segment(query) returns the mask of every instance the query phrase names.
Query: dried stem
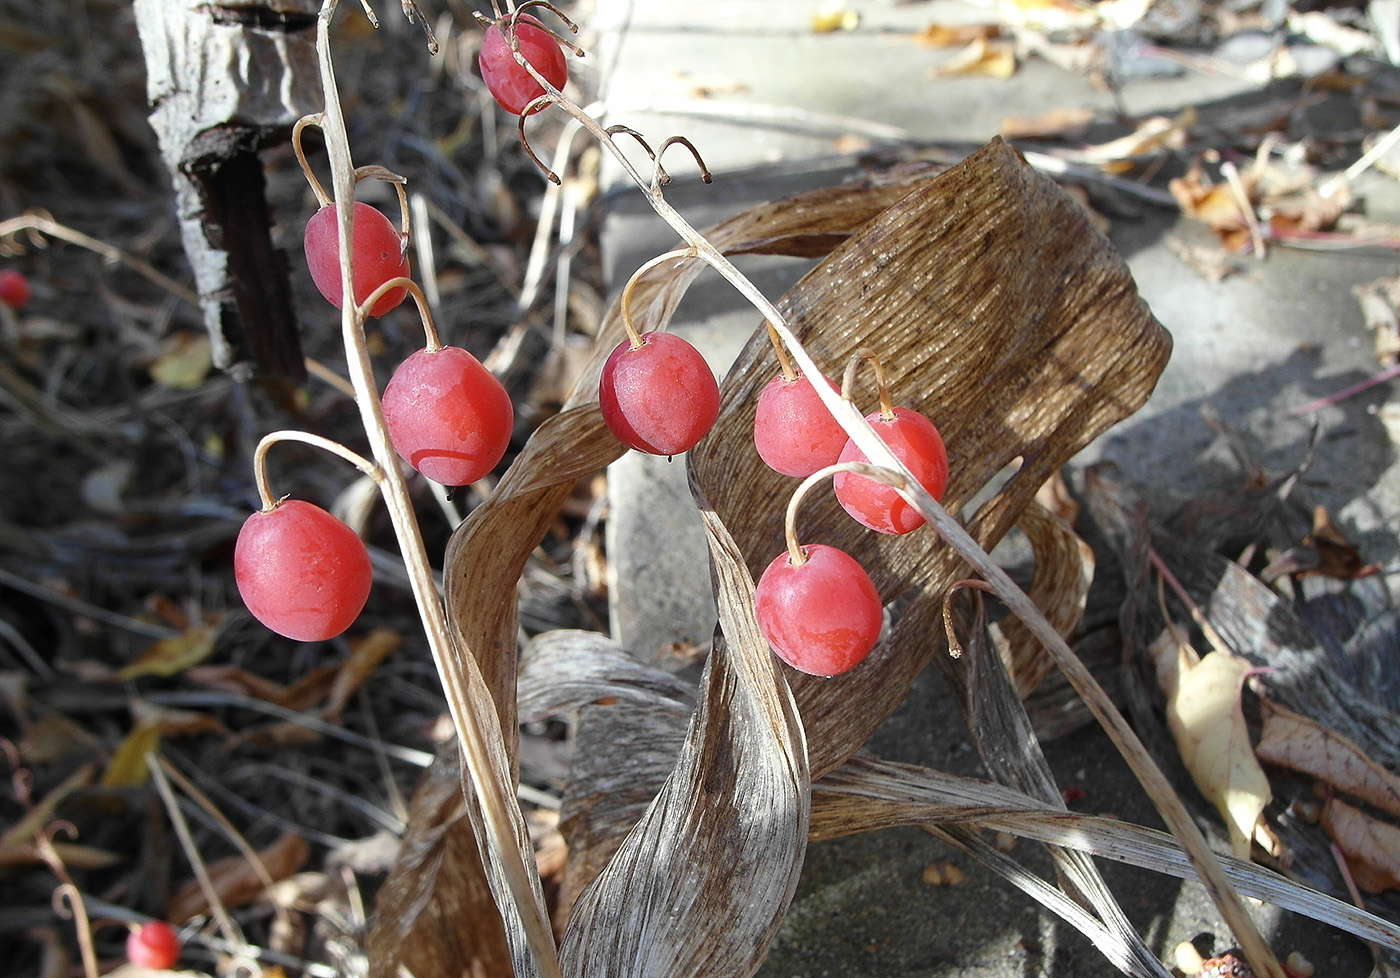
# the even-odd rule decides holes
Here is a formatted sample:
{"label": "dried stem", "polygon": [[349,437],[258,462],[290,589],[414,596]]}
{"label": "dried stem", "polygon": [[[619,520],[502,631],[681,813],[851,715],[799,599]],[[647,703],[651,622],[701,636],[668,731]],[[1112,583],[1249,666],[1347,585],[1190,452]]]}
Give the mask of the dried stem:
{"label": "dried stem", "polygon": [[867,361],[871,363],[875,374],[880,412],[880,420],[889,422],[895,419],[894,409],[889,396],[887,379],[881,362],[873,350],[865,349],[852,354],[847,363],[843,376],[841,396],[844,401],[854,404],[854,382],[856,370],[861,362]]}
{"label": "dried stem", "polygon": [[625,285],[620,298],[620,310],[623,324],[629,339],[630,348],[634,350],[639,348],[644,344],[640,333],[637,329],[631,316],[630,305],[631,296],[640,278],[650,269],[674,260],[696,257],[693,249],[682,249],[651,258],[636,270]]}
{"label": "dried stem", "polygon": [[806,556],[797,542],[796,525],[797,512],[801,501],[812,487],[840,473],[851,473],[867,477],[901,491],[907,487],[906,477],[891,469],[860,462],[840,462],[822,468],[807,477],[793,493],[785,512],[785,538],[791,566],[798,567],[806,563]]}
{"label": "dried stem", "polygon": [[[347,303],[341,311],[342,331],[350,375],[373,456],[383,473],[379,484],[406,567],[417,606],[449,706],[471,787],[479,801],[485,832],[483,862],[500,866],[508,893],[497,893],[498,902],[509,901],[519,914],[536,970],[545,978],[559,976],[559,966],[549,922],[538,895],[538,874],[521,841],[528,839],[521,812],[508,781],[510,774],[493,763],[493,758],[508,757],[499,718],[490,708],[491,698],[473,655],[457,653],[437,590],[407,487],[395,461],[396,455],[389,440],[358,310]],[[316,48],[326,103],[323,125],[337,211],[343,295],[353,295],[350,261],[354,173],[330,50],[329,27],[339,0],[324,0],[317,24]]]}
{"label": "dried stem", "polygon": [[264,436],[256,447],[253,458],[254,480],[265,512],[274,508],[281,499],[272,495],[266,472],[266,457],[273,444],[284,441],[301,442],[325,450],[353,464],[377,483],[382,484],[383,471],[380,467],[339,443],[319,435],[294,429],[276,431]]}

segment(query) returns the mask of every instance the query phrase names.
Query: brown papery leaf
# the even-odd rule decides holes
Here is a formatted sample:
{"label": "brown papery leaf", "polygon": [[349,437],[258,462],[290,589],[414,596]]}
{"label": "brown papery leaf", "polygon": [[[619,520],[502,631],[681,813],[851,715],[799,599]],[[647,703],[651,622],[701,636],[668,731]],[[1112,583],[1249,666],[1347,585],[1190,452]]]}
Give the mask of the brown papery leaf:
{"label": "brown papery leaf", "polygon": [[[937,425],[948,447],[950,479],[943,504],[953,513],[1019,455],[1023,463],[997,494],[968,521],[971,535],[987,550],[1006,533],[1043,483],[1093,437],[1141,405],[1150,393],[1170,351],[1170,339],[1139,299],[1127,268],[1104,238],[1090,227],[1082,209],[999,140],[900,199],[801,281],[779,305],[815,362],[837,377],[852,353],[871,347],[882,360],[895,404],[919,410]],[[844,514],[831,498],[811,495],[800,522],[811,540],[843,548],[865,566],[885,603],[903,602],[890,637],[853,671],[829,680],[788,673],[807,731],[810,764],[817,777],[852,755],[904,698],[915,675],[941,650],[941,598],[948,585],[964,575],[962,562],[927,527],[897,538],[867,532]],[[794,483],[765,466],[752,445],[753,406],[759,392],[779,368],[761,332],[745,348],[723,384],[721,415],[710,435],[690,454],[698,483],[756,574],[782,549],[783,510]]]}
{"label": "brown papery leaf", "polygon": [[560,954],[566,976],[750,976],[762,961],[795,890],[806,844],[810,797],[802,728],[792,698],[753,616],[753,584],[736,547],[713,512],[702,501],[701,512],[711,550],[722,640],[707,661],[703,696],[678,761],[661,792],[603,872],[577,902]]}
{"label": "brown papery leaf", "polygon": [[1348,866],[1358,886],[1368,892],[1377,893],[1387,889],[1400,888],[1400,827],[1375,819],[1357,808],[1334,798],[1324,806],[1320,824],[1346,857]]}
{"label": "brown papery leaf", "polygon": [[1326,782],[1339,791],[1353,796],[1391,814],[1400,815],[1400,779],[1368,756],[1360,747],[1345,737],[1305,717],[1266,700],[1264,704],[1262,733],[1254,751],[1262,761],[1305,773]]}
{"label": "brown papery leaf", "polygon": [[[256,899],[265,889],[265,877],[244,857],[240,855],[219,860],[208,865],[208,873],[221,902],[228,907],[237,907]],[[306,840],[296,833],[286,833],[273,843],[257,852],[262,871],[274,882],[290,877],[304,865],[310,853]],[[181,922],[209,910],[209,905],[197,880],[191,880],[180,888],[171,899],[166,912],[167,919]]]}

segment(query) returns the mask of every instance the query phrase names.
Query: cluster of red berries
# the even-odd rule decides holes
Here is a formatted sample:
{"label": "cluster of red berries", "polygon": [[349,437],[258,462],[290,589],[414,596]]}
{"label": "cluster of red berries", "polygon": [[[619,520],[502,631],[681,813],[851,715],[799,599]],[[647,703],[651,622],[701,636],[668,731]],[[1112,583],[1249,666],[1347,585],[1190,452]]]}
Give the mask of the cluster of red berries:
{"label": "cluster of red berries", "polygon": [[[863,567],[845,552],[823,544],[798,548],[790,530],[788,551],[776,557],[764,571],[757,586],[755,606],[760,629],[775,652],[794,668],[813,675],[832,676],[853,668],[875,647],[883,622],[881,598]],[[754,420],[754,443],[763,461],[780,474],[808,478],[835,464],[869,461],[822,404],[810,379],[789,369],[770,380],[759,397]],[[878,360],[868,354],[853,359],[846,381],[860,358],[874,361],[880,391],[881,409],[865,417],[879,437],[935,499],[941,499],[948,479],[947,449],[934,425],[919,412],[890,405]],[[860,474],[840,470],[833,477],[835,495],[845,511],[866,527],[887,534],[903,534],[918,528],[926,519],[892,487]],[[819,380],[835,390],[835,383],[822,376]]]}
{"label": "cluster of red berries", "polygon": [[[302,501],[283,500],[247,518],[235,544],[234,571],[239,592],[250,612],[268,628],[296,641],[322,641],[339,635],[356,620],[368,597],[372,576],[368,551],[356,533],[324,509]],[[503,386],[480,361],[464,349],[439,345],[430,329],[427,347],[409,356],[392,374],[380,400],[386,429],[396,453],[423,476],[449,486],[467,485],[487,475],[504,456],[514,427],[513,405]],[[362,315],[381,317],[400,305],[409,294],[408,275],[407,236],[378,209],[358,201],[353,206],[351,279],[353,298]],[[311,277],[323,297],[338,309],[344,304],[338,218],[333,204],[322,207],[307,223],[303,244]],[[506,108],[533,100],[517,75],[530,76],[510,56],[508,44],[494,25],[483,48],[482,64],[488,83]],[[545,32],[522,20],[514,25],[518,42],[528,51],[547,40],[564,66],[557,43]],[[551,61],[546,77],[562,86],[566,72],[557,74]],[[499,59],[500,45],[504,45],[509,67]]]}

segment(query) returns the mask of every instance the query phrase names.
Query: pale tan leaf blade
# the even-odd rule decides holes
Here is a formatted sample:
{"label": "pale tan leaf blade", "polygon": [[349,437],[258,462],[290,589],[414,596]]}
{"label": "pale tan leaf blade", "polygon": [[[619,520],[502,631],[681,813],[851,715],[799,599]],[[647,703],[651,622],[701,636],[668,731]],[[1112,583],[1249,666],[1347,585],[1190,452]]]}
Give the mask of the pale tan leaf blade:
{"label": "pale tan leaf blade", "polygon": [[806,843],[809,799],[805,746],[795,706],[752,617],[753,584],[723,526],[702,503],[702,512],[711,548],[723,641],[717,642],[707,666],[703,697],[677,764],[661,792],[605,870],[579,900],[561,950],[561,962],[568,976],[750,976],[761,962],[795,890]]}
{"label": "pale tan leaf blade", "polygon": [[1251,667],[1249,661],[1214,650],[1193,663],[1173,642],[1159,642],[1153,647],[1167,699],[1167,721],[1183,761],[1201,793],[1217,807],[1228,828],[1232,851],[1237,858],[1248,859],[1256,824],[1272,796],[1267,778],[1254,755],[1241,705],[1243,682]]}
{"label": "pale tan leaf blade", "polygon": [[[1195,872],[1177,840],[1166,833],[1106,817],[1068,814],[1004,786],[893,762],[856,757],[813,784],[811,836],[814,841],[893,826],[933,822],[974,823],[989,831],[1002,831],[1048,844],[1068,847],[1183,879],[1193,879]],[[1379,917],[1249,862],[1222,856],[1225,873],[1241,893],[1311,917],[1358,936],[1400,950],[1400,924]]]}
{"label": "pale tan leaf blade", "polygon": [[1371,817],[1361,810],[1333,797],[1324,807],[1320,823],[1344,855],[1358,886],[1365,891],[1374,893],[1389,889],[1400,889],[1400,827]]}

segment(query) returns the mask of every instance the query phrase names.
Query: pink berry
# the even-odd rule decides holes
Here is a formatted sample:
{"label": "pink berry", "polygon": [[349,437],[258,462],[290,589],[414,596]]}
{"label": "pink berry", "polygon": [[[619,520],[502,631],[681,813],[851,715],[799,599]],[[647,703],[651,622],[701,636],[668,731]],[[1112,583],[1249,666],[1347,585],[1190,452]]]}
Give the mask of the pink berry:
{"label": "pink berry", "polygon": [[604,422],[619,440],[630,448],[651,454],[671,456],[689,450],[707,433],[717,419],[719,407],[718,383],[702,355],[688,342],[670,333],[650,332],[642,335],[642,346],[632,349],[628,340],[618,344],[603,366],[599,388],[599,405]]}
{"label": "pink berry", "polygon": [[815,676],[833,676],[849,670],[865,658],[877,643],[883,623],[882,605],[877,590],[860,564],[839,548],[816,544],[800,548],[807,560],[795,567],[786,551],[773,560],[762,574],[756,589],[755,610],[760,630],[775,653],[795,669]]}
{"label": "pink berry", "polygon": [[[354,203],[352,275],[356,303],[362,302],[379,286],[392,279],[409,276],[409,264],[399,231],[382,212],[362,201]],[[304,248],[309,270],[318,290],[337,309],[342,307],[343,294],[339,261],[338,222],[334,206],[325,206],[308,220],[305,231]],[[399,305],[407,294],[406,289],[398,288],[385,293],[368,312],[371,317],[380,317]]]}
{"label": "pink berry", "polygon": [[394,373],[385,390],[382,401],[387,430],[396,452],[424,476],[451,487],[473,483],[493,469],[507,449],[513,429],[513,406],[501,383],[468,351],[454,347],[444,347],[434,351],[421,350],[408,357]]}
{"label": "pink berry", "polygon": [[15,310],[21,308],[29,302],[32,292],[30,284],[26,277],[21,273],[12,269],[0,270],[0,302]]}
{"label": "pink berry", "polygon": [[[754,442],[759,455],[768,466],[781,474],[803,478],[837,461],[848,437],[820,400],[812,383],[807,377],[800,374],[790,381],[780,374],[770,381],[759,395],[754,420]],[[823,381],[833,390],[839,390],[833,382],[823,376]]]}
{"label": "pink berry", "polygon": [[[895,408],[892,418],[886,419],[876,412],[867,416],[876,433],[933,497],[941,501],[948,477],[948,459],[943,441],[934,425],[918,412],[904,408]],[[863,476],[842,472],[833,478],[834,491],[843,508],[855,519],[869,528],[887,534],[907,533],[922,525],[926,520],[918,511],[899,496],[895,489]],[[841,453],[839,461],[868,462],[867,456],[849,440]]]}
{"label": "pink berry", "polygon": [[[521,114],[532,101],[546,91],[515,59],[508,40],[498,24],[494,24],[485,31],[478,61],[483,80],[488,90],[502,108],[515,115]],[[562,90],[568,80],[568,69],[564,54],[557,40],[533,18],[527,16],[516,18],[514,31],[522,57],[557,90]]]}
{"label": "pink berry", "polygon": [[171,969],[179,957],[181,945],[178,937],[172,928],[163,921],[156,920],[148,923],[133,926],[126,939],[126,953],[129,961],[138,967],[156,970]]}
{"label": "pink berry", "polygon": [[269,510],[254,513],[245,521],[235,544],[234,567],[238,590],[249,611],[269,629],[296,641],[321,641],[340,635],[356,620],[368,597],[372,575],[368,552],[363,542],[348,526],[323,509],[301,500],[284,500]]}

